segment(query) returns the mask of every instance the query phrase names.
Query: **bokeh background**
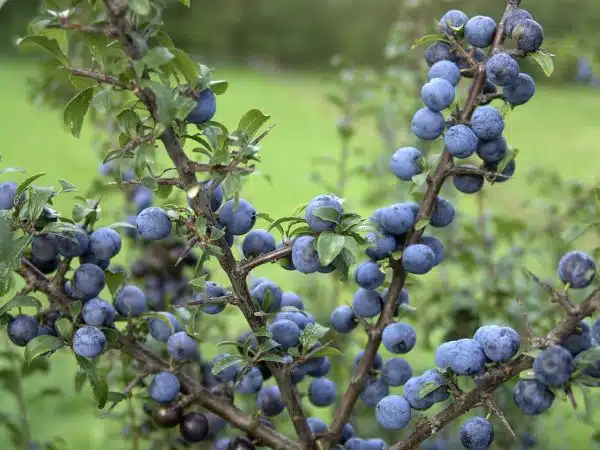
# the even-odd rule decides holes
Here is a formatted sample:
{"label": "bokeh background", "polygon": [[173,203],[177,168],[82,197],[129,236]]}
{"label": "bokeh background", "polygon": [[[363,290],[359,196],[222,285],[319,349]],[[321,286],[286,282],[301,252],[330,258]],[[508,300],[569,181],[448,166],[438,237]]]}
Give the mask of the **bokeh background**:
{"label": "bokeh background", "polygon": [[[271,115],[276,126],[262,144],[260,172],[267,176],[252,177],[244,190],[244,197],[273,217],[289,215],[296,206],[324,190],[314,172],[315,158],[340,154],[339,124],[340,110],[327,101],[327,95],[339,87],[339,74],[330,59],[339,54],[355,68],[369,67],[376,72],[390,67],[389,43],[392,30],[406,28],[405,40],[434,31],[434,20],[451,8],[463,9],[468,15],[485,14],[498,18],[503,8],[503,0],[448,0],[442,1],[388,0],[194,0],[189,10],[177,4],[169,8],[165,18],[168,30],[176,44],[194,55],[194,59],[215,69],[213,77],[230,81],[229,91],[218,99],[217,120],[234,126],[245,111],[256,106]],[[526,6],[544,27],[546,37],[544,48],[556,55],[554,76],[548,80],[537,66],[526,66],[537,82],[538,91],[532,103],[510,112],[505,134],[512,146],[519,149],[517,175],[509,182],[486,190],[486,205],[499,214],[534,222],[547,220],[547,212],[523,205],[521,200],[540,196],[533,179],[525,175],[537,167],[555,171],[564,179],[590,184],[596,181],[600,158],[600,89],[596,89],[593,77],[580,81],[581,57],[588,61],[592,72],[600,73],[600,43],[597,32],[600,4],[597,0],[555,0],[551,2],[527,2]],[[60,111],[38,102],[27,81],[36,76],[35,55],[18,53],[13,43],[25,33],[27,23],[40,7],[37,0],[9,0],[0,12],[0,122],[2,166],[26,167],[28,173],[46,172],[55,180],[64,177],[84,191],[96,177],[100,158],[93,146],[102,130],[85,127],[81,139],[76,139],[64,129]],[[66,449],[129,449],[131,444],[120,439],[121,424],[117,421],[99,418],[88,391],[77,395],[73,390],[73,359],[59,352],[49,373],[28,379],[23,385],[32,435],[41,440],[61,436],[67,441]],[[593,449],[597,421],[586,421],[564,401],[535,425],[543,449]],[[403,144],[408,119],[402,118],[396,134],[386,142],[380,139],[381,123],[367,115],[356,123],[351,152],[347,153],[348,167],[369,168],[383,153]],[[366,176],[349,179],[344,194],[354,209],[369,214],[373,207],[364,194],[382,188],[378,179]],[[285,290],[297,289],[319,302],[318,281],[267,267],[259,272],[285,284]],[[393,66],[423,80],[427,74],[418,67],[427,46],[422,46],[393,60]],[[420,349],[406,356],[417,374],[431,366],[432,349]],[[556,260],[542,261],[530,261],[543,276],[553,277]],[[104,210],[106,223],[120,219],[118,197]],[[11,415],[17,411],[11,397],[3,395],[0,413]],[[475,199],[461,199],[460,208],[468,213],[478,209]],[[11,448],[8,431],[0,425],[0,448]],[[552,193],[554,202],[571,202],[570,191]],[[407,89],[399,98],[399,104],[415,104]],[[230,314],[231,330],[244,329],[236,315]],[[325,178],[336,179],[339,168],[324,168]],[[58,387],[61,393],[39,397],[38,391]],[[351,301],[352,287],[340,294],[340,303]],[[65,197],[57,205],[68,210],[73,200]],[[355,355],[361,339],[349,345],[347,352]],[[416,308],[428,308],[414,295]],[[314,313],[326,322],[328,311]],[[315,413],[327,419],[332,411],[321,411]],[[211,357],[215,350],[208,346],[202,350]],[[596,237],[584,241],[586,246],[594,246]],[[127,250],[119,257],[122,263],[129,259]],[[435,342],[441,332],[427,337]],[[7,345],[2,335],[0,345]]]}

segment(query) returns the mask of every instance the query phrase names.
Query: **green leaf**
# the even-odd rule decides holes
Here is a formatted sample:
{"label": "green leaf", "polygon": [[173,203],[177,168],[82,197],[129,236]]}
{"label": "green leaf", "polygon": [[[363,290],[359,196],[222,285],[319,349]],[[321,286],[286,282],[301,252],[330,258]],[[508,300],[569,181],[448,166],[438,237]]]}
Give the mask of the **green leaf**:
{"label": "green leaf", "polygon": [[541,50],[539,50],[534,53],[530,55],[537,63],[542,69],[547,77],[551,76],[554,70],[553,55]]}
{"label": "green leaf", "polygon": [[129,0],[128,4],[131,9],[136,13],[140,15],[146,15],[150,13],[151,9],[151,7],[150,0]]}
{"label": "green leaf", "polygon": [[580,353],[577,358],[576,370],[581,369],[587,368],[588,366],[596,364],[600,359],[600,347],[593,347]]}
{"label": "green leaf", "polygon": [[21,48],[25,48],[33,46],[38,46],[46,50],[55,56],[60,63],[66,67],[70,65],[67,57],[62,51],[57,40],[55,39],[51,39],[45,36],[35,35],[29,35],[18,41],[18,46]]}
{"label": "green leaf", "polygon": [[412,179],[413,183],[417,186],[422,186],[426,184],[427,180],[428,173],[422,173],[412,177]]}
{"label": "green leaf", "polygon": [[64,123],[75,137],[79,138],[84,119],[88,109],[94,93],[94,87],[89,87],[76,94],[69,102],[64,111]]}
{"label": "green leaf", "polygon": [[317,352],[312,353],[312,357],[317,357],[332,356],[339,356],[344,354],[342,351],[336,348],[327,346],[328,347],[324,347],[320,348]]}
{"label": "green leaf", "polygon": [[266,354],[261,356],[260,359],[262,361],[267,361],[280,363],[284,363],[288,360],[280,355],[273,353],[269,353],[271,354]]}
{"label": "green leaf", "polygon": [[197,65],[186,52],[178,48],[169,49],[175,57],[171,61],[171,65],[178,71],[182,74],[191,88],[195,88],[197,84],[198,80],[198,67]]}
{"label": "green leaf", "polygon": [[149,50],[143,58],[142,60],[150,70],[161,66],[166,64],[175,58],[175,55],[171,51],[171,50],[165,47],[156,47]]}
{"label": "green leaf", "polygon": [[127,277],[127,273],[123,271],[116,270],[112,270],[109,267],[105,272],[106,283],[113,298],[114,298],[118,290],[125,281]]}
{"label": "green leaf", "polygon": [[268,120],[272,116],[264,114],[264,113],[257,109],[251,109],[241,118],[238,125],[238,129],[246,134],[248,138],[252,138],[258,131]]}
{"label": "green leaf", "polygon": [[0,308],[0,315],[3,315],[9,311],[15,308],[20,307],[35,307],[38,313],[42,306],[40,301],[36,298],[31,296],[15,296],[1,307]]}
{"label": "green leaf", "polygon": [[178,0],[178,2],[185,6],[189,8],[190,6],[190,0]]}
{"label": "green leaf", "polygon": [[430,222],[429,219],[420,219],[415,225],[415,230],[421,230],[428,226]]}
{"label": "green leaf", "polygon": [[35,359],[50,352],[53,352],[65,345],[63,339],[50,335],[42,335],[35,338],[28,343],[25,349],[24,356],[27,364],[31,363]]}
{"label": "green leaf", "polygon": [[451,43],[447,40],[443,38],[440,34],[429,34],[431,35],[426,35],[421,37],[416,40],[415,41],[411,47],[411,50],[415,49],[416,47],[426,43],[433,42],[442,42]]}
{"label": "green leaf", "polygon": [[337,233],[327,231],[320,234],[317,239],[316,248],[321,265],[326,266],[332,263],[334,259],[338,256],[344,247],[345,241],[344,236],[336,234]]}
{"label": "green leaf", "polygon": [[111,224],[106,227],[116,229],[122,228],[125,228],[130,229],[137,230],[137,227],[134,225],[128,222],[124,222],[120,221],[121,222],[116,222]]}
{"label": "green leaf", "polygon": [[158,197],[164,200],[168,198],[172,192],[173,190],[173,185],[159,184],[157,189],[155,192]]}
{"label": "green leaf", "polygon": [[83,373],[85,373],[93,390],[94,396],[96,400],[98,408],[102,409],[106,403],[108,395],[108,387],[104,378],[98,373],[94,364],[87,359],[78,355],[75,355],[78,364]]}
{"label": "green leaf", "polygon": [[59,183],[61,186],[62,192],[72,192],[77,191],[77,188],[71,183],[66,180],[60,179],[59,178]]}
{"label": "green leaf", "polygon": [[70,309],[73,316],[73,317],[77,318],[80,313],[82,310],[82,302],[79,300],[75,300],[77,301],[73,301],[70,305]]}
{"label": "green leaf", "polygon": [[435,391],[440,387],[437,383],[433,382],[427,382],[423,388],[419,391],[419,398],[422,398],[421,399]]}
{"label": "green leaf", "polygon": [[147,80],[142,81],[143,86],[151,89],[155,95],[155,99],[158,111],[158,118],[161,123],[166,126],[170,125],[174,119],[177,113],[177,105],[172,91],[168,86],[158,82]]}
{"label": "green leaf", "polygon": [[242,364],[246,362],[244,358],[240,356],[226,355],[217,361],[213,366],[211,370],[213,375],[217,375],[218,374],[229,367],[238,364]]}
{"label": "green leaf", "polygon": [[203,276],[199,277],[198,277],[189,281],[189,285],[191,286],[194,291],[202,293],[204,290],[205,285],[206,281],[206,275]]}
{"label": "green leaf", "polygon": [[225,80],[216,80],[209,83],[209,87],[214,94],[216,95],[220,95],[225,94],[229,86],[229,82]]}
{"label": "green leaf", "polygon": [[17,198],[18,197],[20,193],[24,192],[36,179],[38,179],[46,174],[47,173],[41,172],[43,173],[38,173],[29,177],[20,183],[16,191],[15,197]]}
{"label": "green leaf", "polygon": [[35,222],[40,216],[48,202],[51,198],[55,192],[53,188],[49,188],[47,187],[43,188],[33,187],[30,192],[29,199],[27,204],[27,208],[30,222]]}
{"label": "green leaf", "polygon": [[300,337],[300,341],[304,354],[311,350],[311,349],[321,338],[325,336],[330,329],[321,325],[317,323],[309,323],[302,332]]}
{"label": "green leaf", "polygon": [[524,371],[519,374],[519,377],[523,379],[527,379],[532,380],[530,379],[535,379],[535,374],[533,370],[529,369]]}
{"label": "green leaf", "polygon": [[73,330],[73,326],[71,322],[66,318],[64,317],[57,320],[55,324],[55,327],[58,333],[63,339],[68,340],[71,338]]}
{"label": "green leaf", "polygon": [[337,223],[340,217],[339,211],[335,208],[330,206],[322,206],[312,210],[312,214],[317,217],[327,221]]}

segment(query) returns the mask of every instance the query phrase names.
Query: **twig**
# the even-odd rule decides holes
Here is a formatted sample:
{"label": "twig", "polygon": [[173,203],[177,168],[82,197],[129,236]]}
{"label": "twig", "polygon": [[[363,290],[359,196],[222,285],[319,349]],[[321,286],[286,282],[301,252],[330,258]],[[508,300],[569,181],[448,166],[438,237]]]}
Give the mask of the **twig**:
{"label": "twig", "polygon": [[76,23],[70,23],[66,21],[61,21],[60,23],[52,24],[47,25],[46,28],[57,28],[77,31],[80,32],[95,34],[103,34],[108,37],[117,37],[118,35],[115,29],[107,25],[102,27],[98,26],[85,25]]}
{"label": "twig", "polygon": [[69,71],[74,75],[95,80],[101,83],[109,84],[122,89],[129,89],[129,86],[122,84],[116,77],[99,72],[94,71],[86,69],[74,68],[68,68]]}
{"label": "twig", "polygon": [[291,245],[283,245],[282,247],[273,251],[266,253],[255,258],[244,260],[239,262],[237,270],[241,275],[246,275],[256,268],[262,265],[282,259],[289,256],[291,253],[292,249]]}
{"label": "twig", "polygon": [[189,169],[193,172],[199,172],[222,173],[251,173],[256,170],[253,168],[249,168],[236,166],[232,166],[219,164],[214,164],[214,165],[195,162],[193,161],[188,161]]}
{"label": "twig", "polygon": [[174,305],[175,308],[180,308],[182,309],[187,308],[191,308],[197,306],[210,305],[217,304],[217,305],[224,304],[229,304],[236,305],[239,303],[235,295],[226,295],[228,296],[215,297],[204,300],[205,299],[199,300],[193,300],[180,305]]}

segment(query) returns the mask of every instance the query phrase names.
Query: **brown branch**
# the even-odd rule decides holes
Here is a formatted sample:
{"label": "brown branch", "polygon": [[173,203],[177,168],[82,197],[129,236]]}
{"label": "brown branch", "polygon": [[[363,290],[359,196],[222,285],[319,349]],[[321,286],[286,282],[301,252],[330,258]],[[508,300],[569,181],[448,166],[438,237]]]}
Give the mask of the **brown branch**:
{"label": "brown branch", "polygon": [[[296,387],[292,383],[282,364],[269,362],[268,366],[277,382],[281,395],[298,436],[306,450],[316,450],[316,444],[307,423]],[[239,300],[239,307],[253,331],[266,325],[264,317],[255,315],[253,304],[244,275],[236,270],[237,263],[224,237],[216,241],[223,253],[218,258],[220,265],[229,278],[233,292]],[[164,145],[166,151],[179,173],[181,181],[186,189],[190,189],[198,185],[198,181],[195,175],[195,171],[215,171],[215,166],[201,165],[190,160],[186,154],[172,127],[168,126],[160,138]],[[132,60],[139,60],[143,54],[143,50],[135,39],[132,27],[126,16],[127,8],[127,3],[115,0],[104,0],[110,22],[118,32],[123,49]],[[209,224],[216,226],[216,220],[210,208],[208,197],[204,191],[200,190],[199,194],[189,201],[195,213],[204,216]],[[139,97],[151,114],[155,121],[159,122],[158,117],[158,111],[153,91],[144,88],[137,93]]]}
{"label": "brown branch", "polygon": [[109,84],[122,89],[128,89],[130,87],[120,82],[117,77],[113,76],[87,69],[73,68],[67,68],[73,75],[91,79],[95,80],[101,83]]}
{"label": "brown branch", "polygon": [[174,308],[191,308],[197,306],[209,305],[216,304],[227,304],[238,305],[238,301],[235,295],[226,295],[228,296],[215,297],[204,300],[205,299],[199,300],[193,300],[181,305],[174,305]]}
{"label": "brown branch", "polygon": [[[496,390],[508,381],[522,372],[531,368],[534,360],[531,356],[522,354],[508,364],[488,370],[478,382],[478,387],[473,389],[464,395],[461,400],[455,402],[443,410],[431,419],[418,425],[409,437],[391,446],[390,450],[417,450],[420,444],[447,425],[470,410],[483,404],[485,399],[490,397]],[[540,345],[546,346],[559,343],[575,329],[581,320],[592,315],[596,311],[600,310],[600,288],[597,288],[549,333],[540,341]]]}
{"label": "brown branch", "polygon": [[285,245],[280,248],[270,252],[264,254],[254,258],[243,260],[238,263],[238,272],[243,275],[246,275],[255,268],[268,263],[277,261],[286,257],[290,256],[292,249],[291,245]]}
{"label": "brown branch", "polygon": [[[182,188],[183,186],[181,182],[178,178],[158,178],[154,180],[160,185],[169,185],[176,186]],[[131,180],[133,181],[112,182],[105,183],[108,185],[121,185],[119,184],[128,185],[139,185],[143,184],[141,180]]]}
{"label": "brown branch", "polygon": [[[256,438],[261,439],[273,448],[284,450],[288,449],[300,450],[299,445],[272,429],[256,423],[253,417],[248,415],[234,406],[228,404],[205,388],[197,380],[182,372],[178,372],[178,376],[182,384],[182,392],[189,395],[193,393],[196,402],[210,411],[218,415]],[[136,341],[130,339],[125,335],[115,330],[117,334],[117,342],[122,351],[138,361],[144,366],[144,374],[166,371],[173,371],[173,367]],[[23,257],[21,265],[17,272],[37,290],[48,295],[50,299],[58,301],[62,306],[70,304],[71,300],[61,291],[57,290],[51,281]]]}
{"label": "brown branch", "polygon": [[102,34],[108,37],[118,37],[118,34],[114,28],[107,25],[105,26],[94,26],[67,22],[66,20],[62,20],[60,23],[52,24],[47,25],[46,28],[56,28],[76,31],[79,32],[94,34]]}
{"label": "brown branch", "polygon": [[199,172],[222,173],[251,173],[255,171],[255,168],[250,168],[218,164],[213,165],[189,161],[189,169],[193,172]]}

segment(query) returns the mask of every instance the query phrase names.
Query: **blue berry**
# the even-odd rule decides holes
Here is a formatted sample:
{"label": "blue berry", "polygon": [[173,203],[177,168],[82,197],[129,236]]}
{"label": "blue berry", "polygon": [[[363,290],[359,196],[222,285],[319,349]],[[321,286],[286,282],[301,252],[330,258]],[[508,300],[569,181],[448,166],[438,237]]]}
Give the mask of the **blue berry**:
{"label": "blue berry", "polygon": [[444,116],[439,112],[433,111],[426,107],[417,111],[413,117],[411,127],[413,132],[419,139],[426,140],[435,140],[443,133],[445,122]]}
{"label": "blue berry", "polygon": [[[204,291],[201,293],[195,293],[193,297],[195,301],[205,300],[209,300],[215,298],[227,296],[227,291],[223,287],[216,283],[212,281],[206,281],[204,287]],[[226,303],[216,303],[210,304],[203,305],[202,310],[205,314],[214,315],[218,314],[224,310],[226,306]]]}
{"label": "blue berry", "polygon": [[410,405],[405,398],[395,395],[389,395],[380,400],[376,405],[375,414],[376,420],[383,428],[391,430],[397,430],[405,428],[409,423],[411,416],[411,410]]}
{"label": "blue berry", "polygon": [[486,163],[490,164],[494,164],[498,163],[503,159],[505,155],[508,150],[508,145],[506,140],[504,136],[500,136],[499,138],[488,141],[480,141],[477,151],[477,155]]}
{"label": "blue berry", "polygon": [[474,16],[465,24],[465,38],[473,47],[484,48],[491,45],[496,31],[497,24],[492,18],[485,16]]}
{"label": "blue berry", "polygon": [[474,417],[469,419],[461,425],[460,432],[460,436],[461,442],[465,449],[472,450],[483,450],[489,448],[494,438],[494,432],[491,423],[486,419],[479,417]]}
{"label": "blue berry", "polygon": [[245,258],[255,257],[275,250],[276,246],[275,239],[268,231],[261,229],[257,229],[249,232],[245,237],[242,244],[242,250]]}
{"label": "blue berry", "polygon": [[386,349],[392,353],[397,354],[405,354],[411,351],[416,343],[416,333],[414,329],[410,324],[402,323],[393,323],[385,327],[382,334],[382,342]]}
{"label": "blue berry", "polygon": [[54,236],[55,235],[46,234],[44,235],[37,235],[32,237],[31,245],[32,255],[33,258],[39,261],[53,261],[57,259],[58,250]]}
{"label": "blue berry", "polygon": [[[447,386],[447,381],[445,377],[435,370],[431,370],[424,372],[421,376],[409,378],[404,387],[404,396],[414,410],[424,410],[428,409],[435,404],[446,400],[449,396],[449,392]],[[432,387],[438,387],[422,397],[421,393],[428,385]]]}
{"label": "blue berry", "polygon": [[262,411],[265,416],[270,417],[280,414],[285,408],[285,406],[281,398],[280,392],[278,386],[264,386],[260,391],[257,398],[257,408]]}
{"label": "blue berry", "polygon": [[196,104],[193,110],[188,114],[187,119],[188,122],[196,124],[201,124],[212,119],[216,112],[216,96],[208,87],[200,92],[196,100]]}
{"label": "blue berry", "polygon": [[455,96],[455,91],[453,85],[448,81],[442,78],[432,78],[429,82],[424,85],[421,91],[421,98],[426,107],[428,107],[431,111],[435,111],[439,112],[449,107],[453,103]]}
{"label": "blue berry", "polygon": [[15,204],[16,191],[18,186],[12,182],[4,182],[0,184],[0,210],[8,210],[12,208]]}
{"label": "blue berry", "polygon": [[559,262],[558,267],[558,275],[563,284],[569,284],[569,287],[573,289],[582,289],[588,287],[594,279],[596,274],[596,264],[593,258],[585,253],[577,251],[570,251],[563,256]]}
{"label": "blue berry", "polygon": [[[372,369],[374,370],[380,370],[383,364],[383,360],[381,356],[377,353],[376,354],[372,364]],[[364,350],[360,350],[355,357],[353,361],[353,368],[356,369],[362,358],[364,354]]]}
{"label": "blue berry", "polygon": [[439,21],[441,30],[447,34],[451,35],[455,35],[456,31],[453,29],[458,29],[465,26],[468,20],[467,16],[463,11],[452,9],[454,10],[450,10],[443,15]]}
{"label": "blue berry", "polygon": [[164,210],[158,207],[150,207],[141,211],[136,218],[136,223],[139,234],[143,239],[150,240],[160,240],[166,238],[170,234],[172,226],[170,219]]}
{"label": "blue berry", "polygon": [[396,239],[393,235],[389,234],[384,234],[380,237],[375,233],[372,232],[367,234],[366,240],[373,245],[369,247],[365,250],[366,255],[370,258],[375,261],[381,260],[386,258],[390,253],[395,251],[397,244]]}
{"label": "blue berry", "polygon": [[494,325],[487,325],[479,328],[474,335],[474,340],[478,342],[482,347],[485,355],[489,360],[504,363],[508,361],[516,355],[520,346],[520,338],[517,332],[511,328],[507,327],[502,327]]}
{"label": "blue berry", "polygon": [[415,214],[411,206],[407,203],[398,203],[383,209],[381,213],[381,224],[385,231],[393,235],[398,236],[408,232],[415,224]]}
{"label": "blue berry", "polygon": [[315,364],[312,364],[308,366],[305,366],[306,374],[312,377],[318,378],[323,377],[328,374],[331,368],[331,363],[330,358],[326,356],[322,358],[315,358],[316,362],[320,361],[319,365]]}
{"label": "blue berry", "polygon": [[256,367],[252,367],[244,376],[236,390],[241,393],[245,395],[251,395],[255,394],[260,391],[263,385],[264,379],[262,374],[260,370]]}
{"label": "blue berry", "polygon": [[436,63],[443,60],[449,60],[451,57],[451,46],[446,42],[438,41],[429,46],[426,52],[425,58],[427,63],[430,67]]}
{"label": "blue berry", "polygon": [[258,303],[263,309],[268,305],[264,304],[269,296],[271,303],[267,312],[275,312],[281,308],[282,296],[282,291],[280,287],[276,284],[270,281],[264,281],[251,290],[251,295]]}
{"label": "blue berry", "polygon": [[130,285],[125,285],[116,293],[115,304],[116,310],[122,315],[126,317],[130,315],[134,317],[142,314],[148,310],[148,308],[145,294],[141,289],[136,286]]}
{"label": "blue berry", "polygon": [[90,238],[85,231],[81,230],[80,231],[70,232],[65,235],[58,235],[60,234],[53,235],[56,245],[56,249],[59,254],[67,258],[72,258],[81,256],[89,250],[90,246]]}
{"label": "blue berry", "polygon": [[274,340],[279,343],[282,349],[287,350],[288,348],[295,347],[298,343],[301,331],[296,323],[287,319],[278,319],[269,326],[269,330]]}
{"label": "blue berry", "polygon": [[[226,383],[234,381],[236,377],[239,372],[239,368],[238,364],[234,364],[226,367],[215,374],[215,379],[220,383]],[[211,363],[213,367],[218,364],[221,360],[225,359],[229,359],[232,355],[226,353],[222,353],[214,357]]]}
{"label": "blue berry", "polygon": [[177,397],[180,391],[180,382],[175,374],[168,372],[160,372],[154,376],[149,387],[149,394],[157,403],[166,404],[173,402]]}
{"label": "blue berry", "polygon": [[482,347],[475,339],[462,339],[455,341],[451,341],[440,345],[436,351],[435,358],[435,365],[444,369],[449,368],[456,374],[462,376],[470,376],[478,374],[485,367],[486,358]]}
{"label": "blue berry", "polygon": [[595,324],[591,333],[588,324],[584,322],[580,322],[572,333],[565,337],[560,343],[561,346],[565,348],[574,356],[588,349],[592,346],[592,333],[596,342],[600,342],[600,327]]}
{"label": "blue berry", "polygon": [[389,387],[379,378],[367,378],[364,382],[363,390],[361,392],[360,397],[363,402],[368,406],[376,406],[379,401],[383,398],[389,395]]}
{"label": "blue berry", "polygon": [[481,139],[485,141],[488,141],[500,138],[505,126],[504,120],[499,112],[495,107],[486,105],[487,106],[480,106],[476,108],[472,116],[471,123],[471,127],[475,134]]}
{"label": "blue berry", "polygon": [[428,245],[422,244],[413,244],[406,247],[402,256],[402,263],[404,268],[408,273],[417,274],[427,274],[435,265],[436,257],[434,252]]}
{"label": "blue berry", "polygon": [[353,307],[357,315],[364,318],[375,317],[380,313],[383,306],[383,303],[380,295],[377,291],[360,288],[355,293],[353,301]]}
{"label": "blue berry", "polygon": [[307,420],[307,424],[312,434],[316,436],[317,435],[321,434],[326,433],[328,427],[327,426],[322,420],[316,417],[309,417],[305,420]]}
{"label": "blue berry", "polygon": [[527,54],[537,51],[542,45],[544,38],[543,30],[540,24],[531,19],[525,19],[514,28],[512,33],[513,37],[517,39],[517,48]]}
{"label": "blue berry", "polygon": [[33,339],[38,336],[39,326],[35,317],[27,315],[17,315],[9,321],[7,328],[7,333],[10,340],[15,345],[24,347]]}
{"label": "blue berry", "polygon": [[158,341],[165,342],[175,333],[183,331],[181,326],[178,321],[174,315],[168,312],[161,312],[157,314],[159,314],[169,321],[172,327],[172,331],[170,326],[162,320],[157,318],[150,318],[148,322],[149,328],[150,333],[152,337]]}
{"label": "blue berry", "polygon": [[107,327],[113,324],[116,316],[116,311],[112,304],[98,298],[93,298],[86,302],[83,307],[82,315],[84,322],[88,325],[99,327],[103,326]]}
{"label": "blue berry", "polygon": [[529,101],[535,94],[535,82],[531,76],[525,73],[520,73],[517,79],[514,83],[503,88],[503,95],[506,101],[507,101],[513,106],[523,105]]}
{"label": "blue berry", "polygon": [[435,258],[434,263],[437,267],[444,259],[445,255],[445,250],[443,245],[440,240],[433,236],[423,236],[419,243],[424,244],[431,248],[434,254]]}
{"label": "blue berry", "polygon": [[[432,65],[428,73],[428,80],[431,81],[436,78],[440,78],[445,80],[449,82],[453,87],[457,86],[460,80],[461,73],[459,68],[454,62],[447,60],[441,60]],[[453,94],[454,96],[454,89]]]}
{"label": "blue berry", "polygon": [[555,397],[551,390],[545,385],[536,380],[528,380],[522,379],[516,384],[514,392],[514,402],[524,415],[537,415],[541,414],[550,408],[553,402]]}
{"label": "blue berry", "polygon": [[528,11],[519,8],[515,8],[507,12],[504,19],[504,31],[505,35],[509,37],[513,37],[513,31],[515,27],[527,19],[533,19],[533,17]]}
{"label": "blue berry", "polygon": [[330,323],[333,329],[340,333],[348,333],[352,331],[356,327],[358,323],[355,316],[354,311],[350,307],[346,305],[342,305],[334,309],[331,314],[330,319]]}
{"label": "blue berry", "polygon": [[226,226],[229,234],[236,235],[243,235],[249,232],[254,227],[257,218],[257,214],[254,206],[244,199],[239,199],[238,205],[236,207],[233,199],[226,202],[221,209],[219,218],[222,224]]}
{"label": "blue berry", "polygon": [[451,224],[454,219],[455,215],[455,209],[449,201],[440,196],[439,195],[436,199],[434,207],[432,214],[430,218],[430,225],[433,227],[440,228],[445,227]]}
{"label": "blue berry", "polygon": [[356,269],[355,276],[355,280],[358,285],[364,289],[373,290],[381,286],[385,278],[385,273],[381,271],[378,264],[372,261],[365,261]]}
{"label": "blue berry", "polygon": [[464,159],[469,157],[476,152],[479,144],[479,140],[473,131],[467,126],[463,124],[459,124],[451,127],[447,130],[444,136],[445,147],[447,151],[455,157]]}
{"label": "blue berry", "polygon": [[300,310],[304,310],[304,306],[303,302],[299,296],[295,292],[289,291],[287,292],[283,292],[282,297],[281,307],[294,307]]}
{"label": "blue berry", "polygon": [[381,375],[383,382],[390,386],[400,386],[405,384],[413,375],[412,369],[409,363],[402,358],[397,357],[386,360],[383,365]]}
{"label": "blue berry", "polygon": [[311,381],[308,391],[308,397],[310,402],[314,405],[320,407],[324,407],[332,405],[335,401],[336,397],[336,384],[329,379],[324,377],[322,378],[316,378]]}
{"label": "blue berry", "polygon": [[99,267],[93,264],[86,263],[80,265],[75,271],[71,283],[72,287],[73,297],[85,301],[98,296],[105,286],[105,275],[103,270]]}
{"label": "blue berry", "polygon": [[197,355],[197,345],[195,340],[184,331],[180,331],[169,337],[167,341],[167,351],[172,358],[178,361],[188,361],[196,359]]}
{"label": "blue berry", "polygon": [[486,73],[489,80],[496,85],[501,86],[508,86],[517,81],[520,70],[519,65],[508,53],[503,52],[494,54],[487,62],[486,67]]}
{"label": "blue berry", "polygon": [[419,160],[423,159],[423,154],[417,149],[413,147],[402,147],[395,151],[389,163],[390,168],[396,177],[404,181],[411,181],[413,176],[420,174],[422,170],[419,166]]}
{"label": "blue berry", "polygon": [[88,358],[93,358],[101,354],[104,350],[106,343],[106,338],[102,331],[95,327],[91,326],[84,326],[76,330],[76,331],[73,335],[73,350],[77,355]]}
{"label": "blue berry", "polygon": [[[452,179],[454,187],[460,192],[467,194],[472,194],[478,192],[483,188],[485,180],[483,175],[471,174],[466,174],[462,175],[454,174]],[[465,165],[461,167],[476,169],[476,167],[471,165]]]}
{"label": "blue berry", "polygon": [[[307,205],[305,213],[305,218],[308,225],[314,232],[332,231],[340,219],[343,209],[339,199],[333,195],[323,194],[312,199]],[[329,208],[321,212],[318,211],[319,208]],[[325,214],[328,210],[329,214]]]}
{"label": "blue berry", "polygon": [[547,386],[552,387],[560,387],[566,384],[574,370],[575,366],[571,353],[562,346],[555,345],[545,349],[534,359],[533,368],[536,379]]}
{"label": "blue berry", "polygon": [[318,254],[314,247],[314,242],[315,238],[312,236],[302,236],[294,240],[292,248],[292,263],[297,270],[302,273],[308,274],[316,272],[321,266]]}
{"label": "blue berry", "polygon": [[153,195],[153,191],[143,185],[139,185],[135,187],[133,195],[132,201],[136,207],[138,212],[142,211],[142,210],[152,206]]}

